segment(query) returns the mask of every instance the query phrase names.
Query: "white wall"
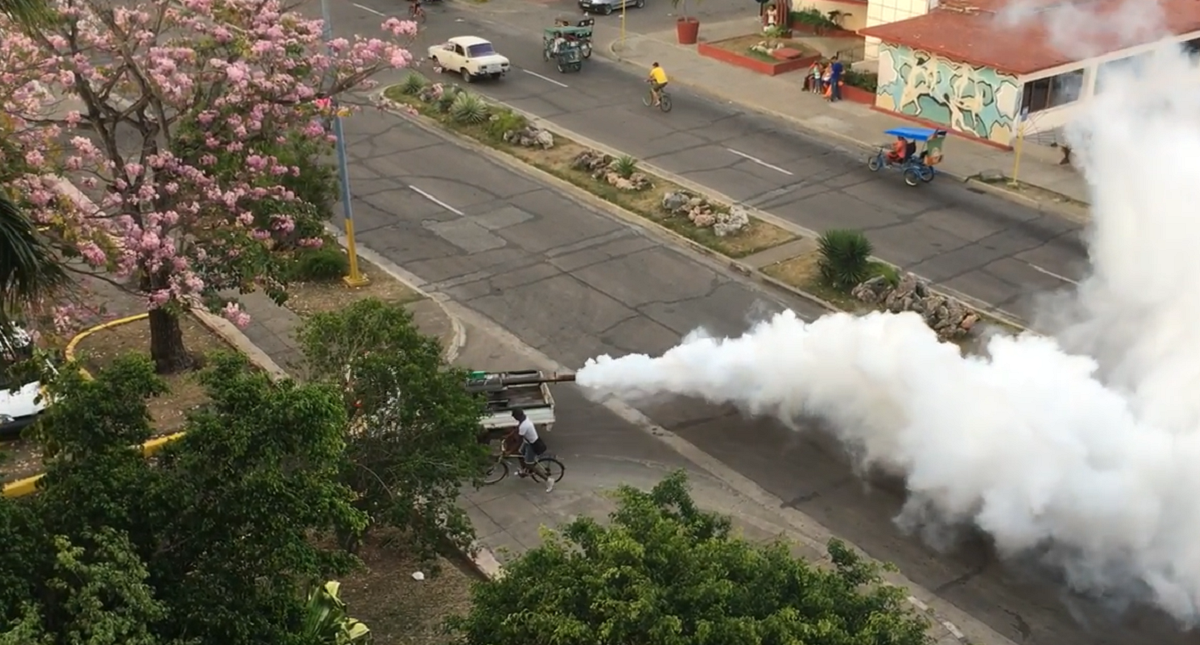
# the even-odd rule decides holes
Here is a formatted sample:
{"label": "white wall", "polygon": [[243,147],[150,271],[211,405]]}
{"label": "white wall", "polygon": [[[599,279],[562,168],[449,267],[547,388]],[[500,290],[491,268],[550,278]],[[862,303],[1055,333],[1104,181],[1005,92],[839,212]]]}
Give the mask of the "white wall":
{"label": "white wall", "polygon": [[[868,0],[865,28],[871,27],[925,15],[932,6],[936,6],[937,0]],[[878,49],[879,39],[868,37],[866,41],[866,48],[865,59],[875,61],[878,57]]]}

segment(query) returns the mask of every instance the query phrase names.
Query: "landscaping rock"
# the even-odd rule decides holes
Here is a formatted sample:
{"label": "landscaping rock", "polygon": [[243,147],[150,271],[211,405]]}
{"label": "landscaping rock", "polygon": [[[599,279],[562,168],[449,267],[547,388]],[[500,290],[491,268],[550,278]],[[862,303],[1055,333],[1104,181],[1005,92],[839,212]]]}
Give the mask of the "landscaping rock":
{"label": "landscaping rock", "polygon": [[751,47],[750,48],[751,51],[770,56],[774,51],[783,47],[782,42],[773,42],[764,40],[759,42]]}
{"label": "landscaping rock", "polygon": [[980,315],[958,300],[932,292],[927,283],[907,272],[894,288],[884,276],[879,276],[862,283],[852,290],[851,295],[858,300],[894,313],[909,311],[920,314],[927,325],[934,330],[940,340],[947,341],[960,340],[967,337],[980,320]]}
{"label": "landscaping rock", "polygon": [[723,213],[718,216],[716,221],[713,225],[714,232],[717,236],[722,237],[735,234],[741,231],[749,225],[750,221],[749,214],[744,207],[738,206],[733,206],[729,213]]}
{"label": "landscaping rock", "polygon": [[622,191],[635,192],[645,190],[652,187],[649,177],[639,172],[634,172],[628,177],[623,177],[618,171],[618,161],[610,156],[594,150],[584,150],[572,161],[571,168],[588,173],[595,179],[607,183]]}
{"label": "landscaping rock", "polygon": [[663,197],[661,206],[664,210],[674,214],[679,212],[689,202],[690,196],[684,192],[668,192]]}
{"label": "landscaping rock", "polygon": [[506,142],[523,147],[547,149],[553,148],[555,142],[552,133],[547,130],[536,127],[532,125],[528,125],[523,128],[503,133],[502,139]]}
{"label": "landscaping rock", "polygon": [[725,212],[719,207],[709,202],[703,197],[683,191],[678,191],[665,194],[661,206],[669,214],[677,216],[686,216],[692,224],[700,228],[712,228],[715,235],[722,237],[738,233],[750,223],[749,213],[743,207],[734,207],[730,212]]}

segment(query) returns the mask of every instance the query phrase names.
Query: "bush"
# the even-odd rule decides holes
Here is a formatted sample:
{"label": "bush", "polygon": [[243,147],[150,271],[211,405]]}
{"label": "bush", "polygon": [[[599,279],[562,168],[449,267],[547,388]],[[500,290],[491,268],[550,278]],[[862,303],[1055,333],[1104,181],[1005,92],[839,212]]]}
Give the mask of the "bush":
{"label": "bush", "polygon": [[870,277],[872,245],[860,230],[834,229],[823,233],[818,240],[820,257],[818,263],[821,280],[825,285],[841,291],[849,291]]}
{"label": "bush", "polygon": [[463,93],[463,90],[457,86],[450,86],[445,88],[441,96],[436,103],[437,110],[441,113],[447,113],[458,98],[459,94]]}
{"label": "bush", "polygon": [[838,24],[814,6],[810,6],[802,9],[789,12],[790,22],[808,25],[820,30],[838,28]]}
{"label": "bush", "polygon": [[347,274],[349,261],[338,245],[327,245],[320,248],[301,251],[295,255],[293,270],[291,276],[293,280],[309,282],[326,282],[340,279]]}
{"label": "bush", "polygon": [[502,141],[505,133],[523,129],[528,126],[528,121],[524,116],[507,109],[501,109],[492,115],[487,126],[487,135],[496,141]]}
{"label": "bush", "polygon": [[637,169],[637,160],[631,156],[624,155],[615,160],[613,168],[616,173],[623,178],[628,179]]}
{"label": "bush", "polygon": [[843,79],[846,84],[872,93],[876,93],[878,85],[878,74],[847,69],[844,73]]}
{"label": "bush", "polygon": [[449,109],[449,114],[454,121],[461,124],[475,125],[486,122],[489,116],[487,103],[478,96],[467,92],[462,92],[456,96]]}
{"label": "bush", "polygon": [[406,95],[411,96],[415,96],[428,85],[427,79],[419,73],[414,72],[410,72],[404,79],[400,85],[401,92]]}

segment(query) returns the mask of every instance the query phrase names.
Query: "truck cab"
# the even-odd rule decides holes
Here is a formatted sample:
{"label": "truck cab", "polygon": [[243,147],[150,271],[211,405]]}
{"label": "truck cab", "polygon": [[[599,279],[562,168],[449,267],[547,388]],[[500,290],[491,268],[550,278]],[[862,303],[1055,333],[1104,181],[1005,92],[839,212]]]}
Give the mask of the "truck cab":
{"label": "truck cab", "polygon": [[18,370],[9,370],[14,365],[32,359],[35,355],[35,346],[31,337],[24,329],[15,328],[9,332],[10,342],[0,340],[0,438],[11,438],[17,436],[22,430],[36,422],[46,407],[47,402],[41,391],[42,383],[34,377],[20,375]]}

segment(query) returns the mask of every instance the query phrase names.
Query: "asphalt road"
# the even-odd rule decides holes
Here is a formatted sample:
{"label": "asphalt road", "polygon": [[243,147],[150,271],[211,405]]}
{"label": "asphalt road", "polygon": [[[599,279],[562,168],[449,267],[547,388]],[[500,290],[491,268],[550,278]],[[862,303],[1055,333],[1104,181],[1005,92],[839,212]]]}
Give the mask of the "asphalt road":
{"label": "asphalt road", "polygon": [[[429,288],[444,293],[560,363],[573,366],[601,353],[662,352],[698,326],[720,334],[738,334],[756,319],[787,306],[808,317],[821,313],[799,302],[788,301],[583,205],[514,170],[496,164],[392,115],[369,111],[346,121],[358,240],[430,283]],[[914,582],[932,590],[1018,643],[1045,645],[1139,645],[1151,638],[1165,645],[1189,642],[1162,619],[1137,616],[1109,624],[1100,612],[1077,600],[1067,609],[1061,588],[1032,573],[997,563],[984,543],[972,541],[943,554],[900,532],[891,521],[903,500],[902,490],[866,487],[853,473],[838,447],[818,432],[793,433],[773,421],[744,419],[734,411],[686,401],[672,401],[643,409],[655,420],[878,558],[895,563]],[[561,398],[564,411],[583,401],[568,395]],[[600,427],[621,451],[622,435],[604,430]],[[1087,616],[1094,629],[1083,628],[1072,615]],[[572,423],[588,427],[587,412]],[[640,449],[629,443],[630,457]]]}
{"label": "asphalt road", "polygon": [[[554,12],[533,3],[506,3],[502,6],[453,4],[434,8],[414,48],[420,52],[450,36],[470,34],[490,39],[513,63],[515,70],[502,81],[475,83],[472,89],[548,119],[560,125],[810,229],[855,228],[867,231],[879,255],[944,287],[1028,319],[1034,295],[1065,287],[1081,277],[1087,259],[1077,224],[987,195],[976,193],[958,181],[938,181],[916,189],[905,186],[897,173],[869,173],[861,154],[815,138],[774,119],[679,88],[674,89],[675,109],[667,116],[640,104],[644,87],[634,69],[595,56],[580,74],[560,74],[541,58],[540,32]],[[365,0],[335,8],[334,23],[339,31],[364,33],[377,27],[384,2]],[[641,30],[632,11],[630,30]]]}

